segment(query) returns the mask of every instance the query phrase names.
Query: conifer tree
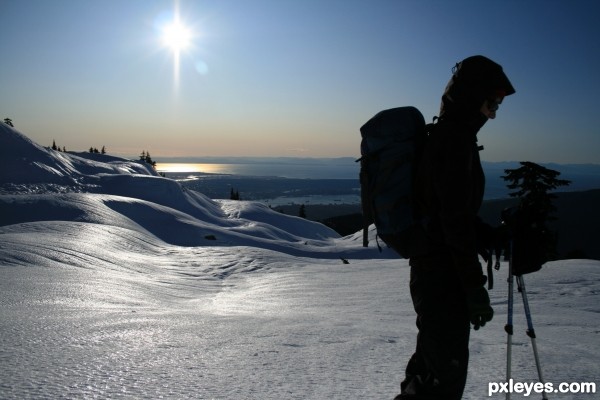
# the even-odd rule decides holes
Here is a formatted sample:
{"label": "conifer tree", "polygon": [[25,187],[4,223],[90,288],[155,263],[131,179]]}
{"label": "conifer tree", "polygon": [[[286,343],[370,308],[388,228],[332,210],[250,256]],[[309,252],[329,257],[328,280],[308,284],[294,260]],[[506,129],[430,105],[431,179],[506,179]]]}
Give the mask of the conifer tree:
{"label": "conifer tree", "polygon": [[143,151],[140,157],[140,160],[145,162],[149,164],[155,169],[156,169],[156,161],[152,160],[149,151]]}
{"label": "conifer tree", "polygon": [[302,204],[299,209],[299,217],[306,219],[307,218],[306,209],[305,205],[303,204]]}
{"label": "conifer tree", "polygon": [[237,191],[232,188],[231,187],[230,195],[230,199],[233,200],[241,200],[240,196],[239,191]]}
{"label": "conifer tree", "polygon": [[549,169],[532,162],[521,162],[521,167],[514,169],[507,169],[503,178],[507,182],[507,187],[514,191],[508,194],[519,199],[518,211],[520,220],[514,221],[518,230],[523,229],[518,236],[523,242],[521,246],[521,257],[528,260],[536,259],[541,263],[545,260],[557,259],[557,246],[558,238],[556,232],[551,231],[547,226],[546,222],[557,219],[553,215],[556,209],[552,202],[557,196],[550,192],[560,187],[569,185],[570,181],[557,178],[561,172]]}
{"label": "conifer tree", "polygon": [[532,162],[521,162],[521,167],[516,169],[509,169],[505,170],[506,175],[502,177],[507,182],[507,187],[515,191],[508,194],[512,197],[518,198],[520,208],[532,213],[535,215],[537,220],[542,223],[546,221],[556,219],[552,216],[556,209],[551,201],[557,196],[549,192],[563,186],[568,186],[571,182],[567,180],[558,179],[560,172],[549,169]]}
{"label": "conifer tree", "polygon": [[57,150],[58,148],[55,142],[55,140],[53,140],[53,143],[51,148],[54,150]]}

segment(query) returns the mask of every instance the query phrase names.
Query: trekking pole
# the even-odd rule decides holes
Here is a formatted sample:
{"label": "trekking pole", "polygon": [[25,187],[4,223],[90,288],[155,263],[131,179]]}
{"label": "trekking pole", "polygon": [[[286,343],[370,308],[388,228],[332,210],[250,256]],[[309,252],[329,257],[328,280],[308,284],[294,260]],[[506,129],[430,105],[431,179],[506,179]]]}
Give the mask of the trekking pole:
{"label": "trekking pole", "polygon": [[[507,318],[507,323],[505,326],[505,330],[507,334],[507,348],[506,371],[506,383],[510,382],[511,376],[512,341],[513,329],[513,289],[514,281],[512,272],[513,266],[513,243],[510,239],[509,246],[509,251],[508,284],[508,295]],[[506,400],[510,400],[510,392],[506,391]]]}
{"label": "trekking pole", "polygon": [[544,386],[544,390],[542,399],[547,400],[545,389],[545,384],[542,373],[541,366],[539,359],[536,342],[536,336],[533,324],[527,296],[526,292],[524,279],[522,275],[516,277],[518,288],[522,295],[525,312],[528,328],[526,332],[527,336],[531,338],[532,347],[538,375],[540,381]]}

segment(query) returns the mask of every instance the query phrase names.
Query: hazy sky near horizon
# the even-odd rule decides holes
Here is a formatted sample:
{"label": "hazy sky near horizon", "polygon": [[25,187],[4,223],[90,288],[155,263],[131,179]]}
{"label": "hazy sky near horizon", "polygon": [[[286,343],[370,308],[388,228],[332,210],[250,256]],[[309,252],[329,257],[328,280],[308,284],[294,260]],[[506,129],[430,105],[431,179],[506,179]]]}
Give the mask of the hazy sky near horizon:
{"label": "hazy sky near horizon", "polygon": [[[456,62],[471,55],[483,54],[501,64],[518,92],[502,103],[496,120],[489,121],[479,134],[485,161],[522,161],[570,163],[600,163],[600,130],[595,116],[600,78],[600,3],[593,0],[545,0],[482,2],[474,0],[205,0],[0,0],[0,118],[11,118],[16,128],[41,145],[50,145],[53,141],[71,151],[106,146],[110,154],[135,155],[147,149],[155,159],[170,156],[285,156],[316,157],[359,156],[360,126],[379,110],[413,104],[430,120],[438,112],[441,95]],[[177,64],[173,51],[162,44],[162,28],[176,13],[193,34],[190,47],[181,52]]]}

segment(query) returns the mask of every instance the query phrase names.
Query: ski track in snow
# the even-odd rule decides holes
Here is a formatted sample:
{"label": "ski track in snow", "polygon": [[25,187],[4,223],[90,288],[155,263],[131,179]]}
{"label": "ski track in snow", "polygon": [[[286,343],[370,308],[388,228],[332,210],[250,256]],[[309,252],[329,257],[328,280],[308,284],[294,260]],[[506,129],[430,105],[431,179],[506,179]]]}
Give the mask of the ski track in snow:
{"label": "ski track in snow", "polygon": [[[16,131],[0,123],[0,341],[0,399],[71,399],[104,398],[131,399],[392,399],[398,392],[406,363],[413,351],[416,337],[415,318],[409,292],[408,261],[396,259],[390,249],[362,248],[361,233],[342,238],[322,225],[274,212],[254,202],[214,201],[155,174],[143,164],[107,156],[58,153],[40,147]],[[599,382],[600,362],[600,261],[572,260],[548,263],[540,272],[525,277],[543,371],[547,382]],[[481,331],[472,331],[470,371],[464,399],[487,399],[488,383],[505,380],[507,283],[505,279],[507,267],[504,263],[490,294],[496,315]],[[516,291],[513,348],[513,379],[533,383],[537,378],[520,297]],[[549,399],[593,399],[597,394],[550,394]],[[527,398],[513,393],[513,399]]]}

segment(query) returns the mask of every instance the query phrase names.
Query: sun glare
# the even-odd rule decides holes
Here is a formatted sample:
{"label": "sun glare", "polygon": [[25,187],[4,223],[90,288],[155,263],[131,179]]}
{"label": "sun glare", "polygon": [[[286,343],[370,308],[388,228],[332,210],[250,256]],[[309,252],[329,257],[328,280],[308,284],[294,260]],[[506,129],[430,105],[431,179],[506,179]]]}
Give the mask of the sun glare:
{"label": "sun glare", "polygon": [[175,52],[187,49],[191,44],[192,35],[190,29],[189,29],[179,22],[176,21],[171,24],[166,26],[163,30],[163,44],[171,49]]}
{"label": "sun glare", "polygon": [[[198,35],[196,30],[191,28],[180,16],[179,1],[174,0],[174,10],[161,12],[155,19],[154,25],[159,43],[163,50],[167,50],[172,54],[173,60],[173,70],[174,88],[176,94],[178,92],[180,77],[180,63],[182,58],[189,59],[195,47],[194,42]],[[201,74],[203,70],[196,63],[196,70]]]}

